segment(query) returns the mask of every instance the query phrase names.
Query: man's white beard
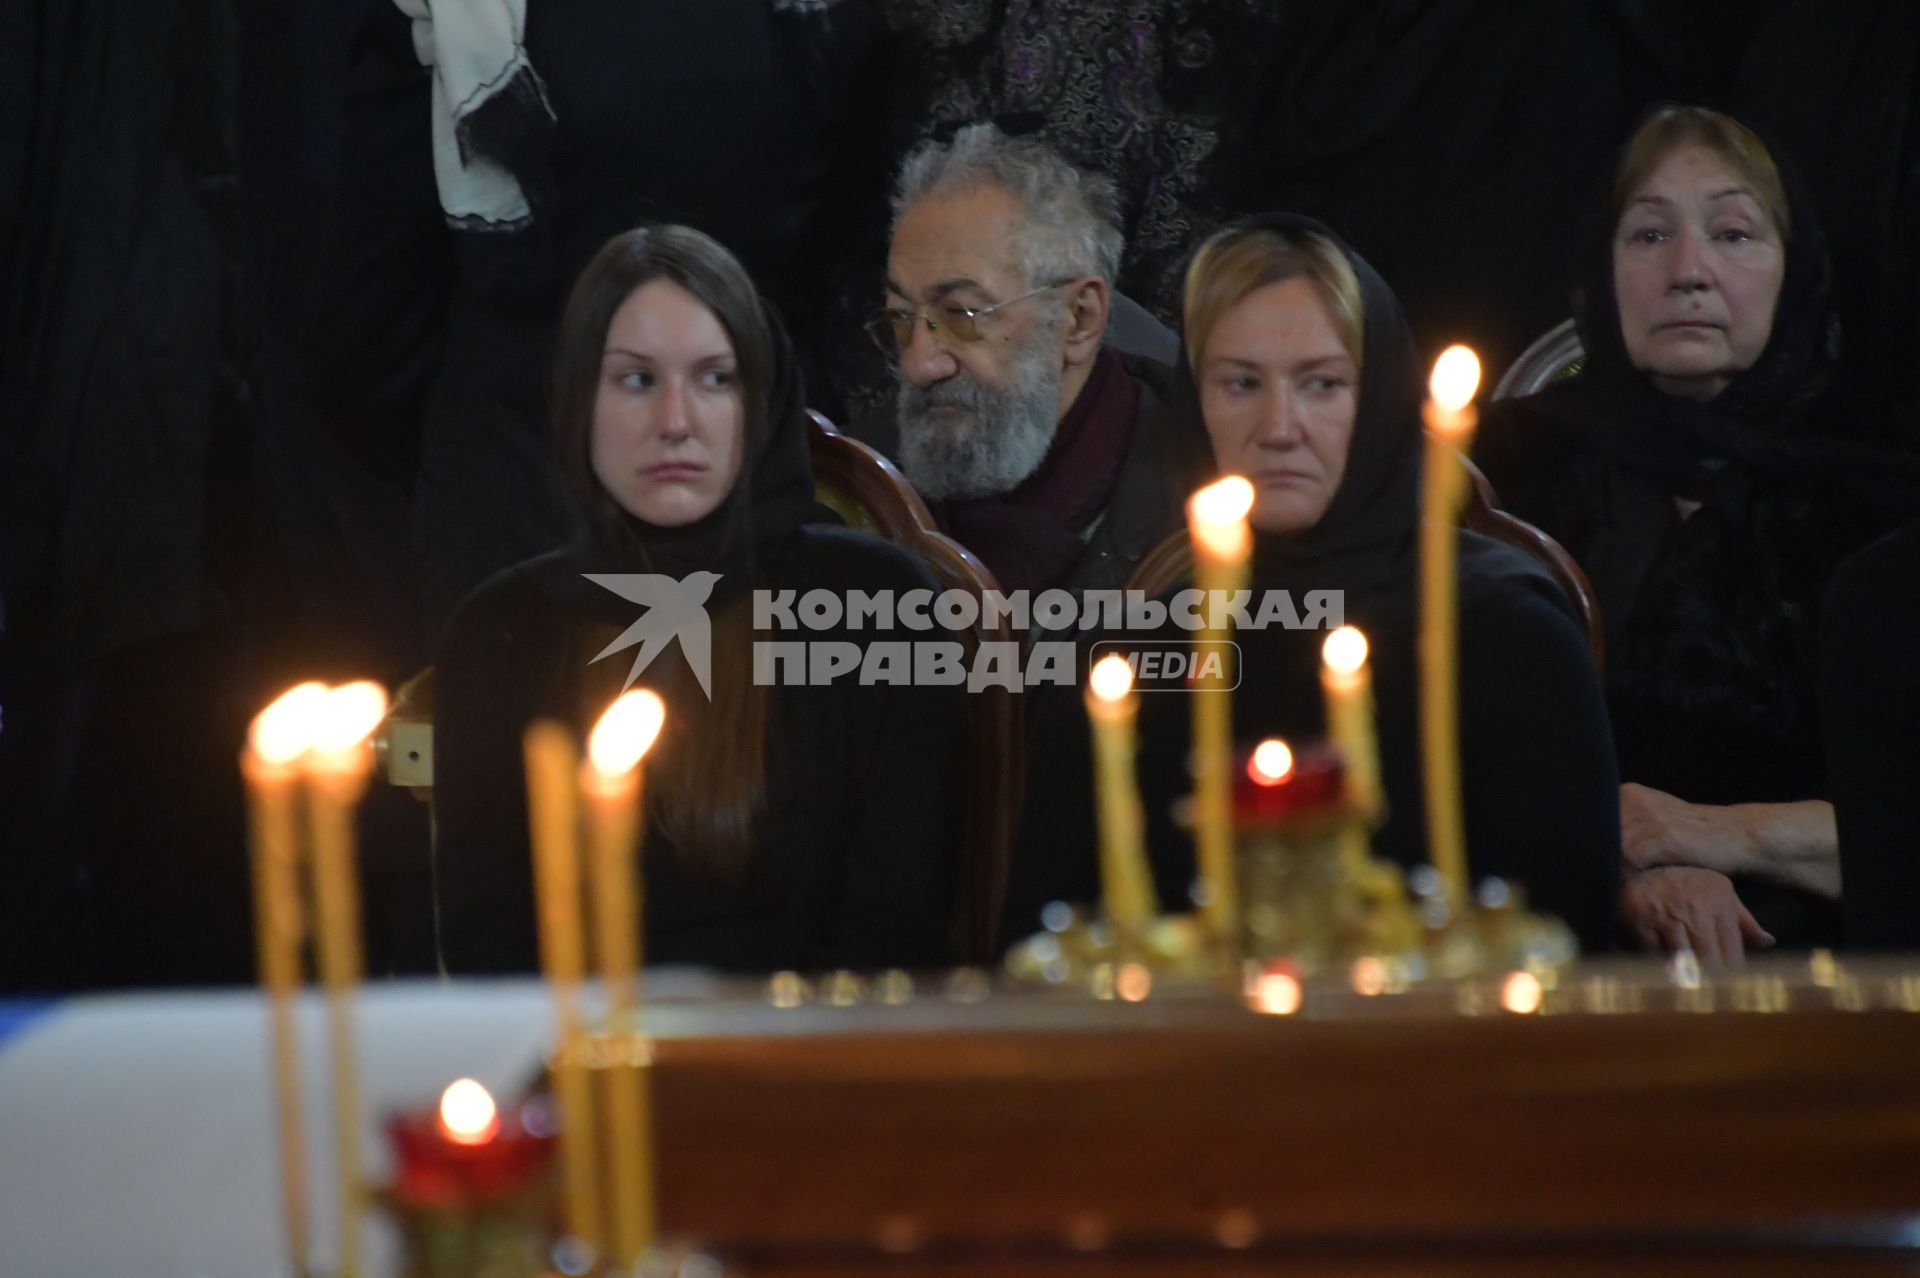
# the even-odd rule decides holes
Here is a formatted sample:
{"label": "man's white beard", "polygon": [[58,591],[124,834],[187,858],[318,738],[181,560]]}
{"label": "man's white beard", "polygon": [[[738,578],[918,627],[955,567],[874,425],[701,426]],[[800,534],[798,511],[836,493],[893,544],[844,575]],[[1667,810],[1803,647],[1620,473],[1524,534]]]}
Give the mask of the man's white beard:
{"label": "man's white beard", "polygon": [[963,369],[950,378],[924,389],[902,380],[897,399],[900,468],[922,497],[934,500],[969,499],[1004,495],[1037,471],[1055,435],[1063,373],[1051,341],[1035,340],[1018,355],[1005,387],[988,386]]}

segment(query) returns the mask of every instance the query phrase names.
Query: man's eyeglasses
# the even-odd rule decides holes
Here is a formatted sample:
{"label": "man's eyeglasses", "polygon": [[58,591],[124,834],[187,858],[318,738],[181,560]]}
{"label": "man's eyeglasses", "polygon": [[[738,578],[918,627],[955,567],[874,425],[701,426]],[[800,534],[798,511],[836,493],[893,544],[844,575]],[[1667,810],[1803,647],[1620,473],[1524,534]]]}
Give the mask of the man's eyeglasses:
{"label": "man's eyeglasses", "polygon": [[867,321],[865,328],[877,346],[888,356],[897,356],[910,345],[916,324],[924,321],[929,332],[938,337],[943,333],[960,342],[972,342],[981,339],[979,320],[1013,304],[1074,282],[1067,279],[1044,285],[1012,298],[985,307],[973,307],[950,301],[929,304],[916,309],[889,307],[879,310]]}

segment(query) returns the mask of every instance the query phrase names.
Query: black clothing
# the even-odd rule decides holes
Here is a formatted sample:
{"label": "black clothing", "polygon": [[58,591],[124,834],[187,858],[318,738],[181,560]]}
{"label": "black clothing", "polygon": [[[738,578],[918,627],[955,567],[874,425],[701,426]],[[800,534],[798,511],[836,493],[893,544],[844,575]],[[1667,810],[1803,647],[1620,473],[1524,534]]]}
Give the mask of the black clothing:
{"label": "black clothing", "polygon": [[[1821,595],[1839,559],[1920,506],[1920,461],[1880,453],[1861,442],[1877,433],[1829,384],[1837,352],[1823,242],[1809,206],[1783,163],[1794,226],[1769,343],[1755,364],[1704,404],[1661,393],[1628,359],[1612,288],[1612,220],[1595,215],[1582,248],[1575,318],[1589,357],[1581,375],[1532,396],[1491,406],[1475,454],[1506,508],[1555,537],[1582,566],[1594,587],[1607,627],[1607,689],[1622,777],[1703,804],[1806,800],[1825,796],[1813,667],[1814,625]],[[1784,945],[1830,943],[1838,938],[1832,904],[1778,886],[1741,880],[1742,901]]]}
{"label": "black clothing", "polygon": [[[701,228],[734,251],[775,305],[793,321],[804,359],[822,346],[821,315],[829,264],[854,255],[844,237],[871,224],[884,201],[884,164],[862,124],[873,32],[860,6],[774,6],[762,0],[695,0],[667,5],[631,5],[614,0],[532,1],[527,6],[525,52],[555,112],[551,122],[492,119],[469,139],[516,178],[533,208],[530,224],[515,230],[447,229],[419,208],[422,147],[430,122],[430,73],[416,63],[406,22],[385,5],[361,32],[342,149],[350,161],[325,229],[330,253],[345,263],[330,292],[319,297],[311,379],[333,403],[351,403],[392,393],[398,380],[430,376],[416,500],[426,632],[436,632],[455,603],[491,574],[563,540],[563,515],[544,480],[550,469],[545,391],[552,331],[568,283],[610,234],[647,222],[679,222]],[[423,264],[448,266],[449,280],[422,279]]]}
{"label": "black clothing", "polygon": [[[1186,498],[1210,475],[1211,457],[1204,435],[1193,422],[1193,414],[1177,407],[1190,392],[1174,369],[1147,357],[1121,352],[1119,361],[1135,385],[1136,418],[1130,441],[1113,480],[1105,508],[1086,537],[1084,548],[1060,580],[1046,584],[1073,592],[1116,589],[1124,584],[1141,559],[1170,534],[1184,527]],[[847,432],[889,457],[897,454],[898,426],[891,402],[850,425]]]}
{"label": "black clothing", "polygon": [[1920,449],[1920,304],[1920,128],[1914,127],[1920,92],[1920,7],[1903,0],[1788,0],[1778,5],[1746,50],[1730,97],[1736,113],[1784,144],[1805,174],[1833,252],[1835,308],[1847,338],[1842,353],[1844,385],[1876,400],[1908,406],[1904,417],[1876,417],[1886,445]]}
{"label": "black clothing", "polygon": [[[1470,868],[1516,880],[1539,907],[1564,918],[1589,950],[1610,947],[1617,893],[1619,848],[1617,783],[1603,705],[1589,652],[1569,604],[1544,571],[1518,552],[1462,531],[1459,564],[1461,755]],[[1256,609],[1262,590],[1288,590],[1298,606],[1310,589],[1343,591],[1345,619],[1365,630],[1370,643],[1383,783],[1390,815],[1374,841],[1377,852],[1408,866],[1427,860],[1418,739],[1417,495],[1421,453],[1420,382],[1406,323],[1390,290],[1359,255],[1346,250],[1362,285],[1366,331],[1357,414],[1341,485],[1316,527],[1294,538],[1257,535],[1252,575]],[[1087,729],[1076,699],[1052,696],[1031,702],[1036,753],[1062,760],[1055,785],[1032,787],[1010,887],[1006,933],[1010,940],[1033,930],[1036,912],[1047,900],[1097,896]],[[1276,733],[1300,742],[1325,733],[1318,671],[1323,631],[1266,628],[1236,633],[1244,655],[1242,684],[1234,697],[1235,732],[1247,742]],[[1190,788],[1186,764],[1190,707],[1184,696],[1142,697],[1140,774],[1162,907],[1183,909],[1193,865],[1189,840],[1169,819],[1170,804]],[[1260,223],[1290,232],[1328,231],[1308,219],[1276,215]],[[1192,638],[1170,630],[1158,638]]]}
{"label": "black clothing", "polygon": [[1271,35],[1235,52],[1242,65],[1221,118],[1219,147],[1209,159],[1210,202],[1227,213],[1287,207],[1330,223],[1394,283],[1422,349],[1432,355],[1451,341],[1470,342],[1490,368],[1501,368],[1565,313],[1564,234],[1635,109],[1628,75],[1649,61],[1641,43],[1622,29],[1617,6],[1558,0],[1513,4],[1498,0],[1376,0],[1366,4],[1275,4]]}
{"label": "black clothing", "polygon": [[[645,951],[649,963],[701,963],[733,971],[939,966],[950,961],[961,767],[966,739],[965,691],[956,687],[864,687],[846,675],[828,686],[770,688],[765,807],[756,848],[742,876],[698,869],[654,827],[643,850]],[[459,971],[531,971],[536,963],[535,920],[520,738],[529,721],[551,716],[583,732],[589,725],[572,691],[597,647],[585,630],[604,615],[607,638],[638,615],[633,606],[580,580],[583,562],[561,551],[510,569],[485,585],[458,610],[437,666],[435,760],[442,949],[448,968]],[[906,552],[852,531],[809,525],[760,566],[759,583],[781,589],[937,589]],[[691,702],[669,700],[667,728],[703,710],[696,690]],[[870,631],[806,637],[874,642],[889,636]]]}
{"label": "black clothing", "polygon": [[[1470,870],[1476,879],[1495,874],[1523,885],[1532,905],[1566,920],[1589,952],[1612,948],[1619,853],[1617,788],[1604,709],[1583,635],[1557,585],[1521,553],[1464,530],[1460,535],[1460,691],[1463,797]],[[1099,895],[1088,727],[1077,696],[1031,697],[1031,750],[1052,769],[1047,785],[1029,787],[1025,818],[1010,880],[1003,935],[1008,943],[1037,930],[1039,909],[1051,900],[1092,901]],[[1368,634],[1387,820],[1373,838],[1375,853],[1408,867],[1428,861],[1419,743],[1416,556],[1410,553],[1376,588],[1345,585],[1345,620]],[[1233,702],[1235,736],[1244,744],[1275,734],[1297,744],[1324,736],[1326,728],[1318,674],[1324,631],[1269,629],[1237,632],[1245,676]],[[1194,870],[1190,838],[1170,817],[1174,801],[1192,791],[1187,766],[1191,706],[1184,695],[1142,695],[1139,768],[1157,890],[1163,911],[1184,911]],[[1316,588],[1340,589],[1343,578],[1329,574]],[[1186,631],[1144,637],[1192,639]]]}
{"label": "black clothing", "polygon": [[1844,932],[1848,947],[1910,951],[1920,950],[1920,664],[1913,660],[1915,634],[1920,634],[1920,523],[1881,539],[1848,559],[1836,573],[1822,609],[1818,683],[1831,798],[1834,804],[1839,838]]}
{"label": "black clothing", "polygon": [[[618,689],[619,668],[597,667],[598,654],[642,613],[584,573],[717,574],[704,603],[712,637],[724,637],[750,607],[753,588],[828,592],[937,590],[937,583],[907,552],[861,533],[816,525],[803,390],[796,361],[779,322],[769,319],[770,365],[765,393],[744,398],[748,456],[738,479],[717,509],[685,526],[653,526],[620,509],[597,485],[580,502],[572,545],[501,573],[464,602],[449,628],[436,676],[436,786],[441,943],[447,966],[465,970],[526,970],[535,962],[534,908],[520,739],[530,721],[551,717],[582,733]],[[963,687],[862,685],[855,673],[818,686],[790,686],[771,662],[763,763],[764,798],[744,868],[719,869],[712,849],[676,849],[649,802],[643,910],[648,960],[699,963],[737,971],[939,965],[949,961],[967,714]],[[690,670],[684,629],[638,675],[667,701],[666,750],[677,725],[708,724],[713,698]],[[769,641],[897,642],[933,635],[845,629],[753,635]],[[711,643],[709,681],[754,678]]]}

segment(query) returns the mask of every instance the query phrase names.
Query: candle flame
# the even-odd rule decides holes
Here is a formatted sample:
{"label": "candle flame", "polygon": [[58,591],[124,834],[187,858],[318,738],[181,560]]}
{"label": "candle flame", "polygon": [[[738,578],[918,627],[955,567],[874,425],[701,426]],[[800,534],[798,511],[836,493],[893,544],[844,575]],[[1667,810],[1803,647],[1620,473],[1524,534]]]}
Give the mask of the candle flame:
{"label": "candle flame", "polygon": [[1467,406],[1474,398],[1480,378],[1480,364],[1474,352],[1464,345],[1455,345],[1446,349],[1436,360],[1430,380],[1430,395],[1437,405],[1448,412],[1457,412]]}
{"label": "candle flame", "polygon": [[1247,537],[1245,522],[1255,502],[1255,490],[1250,481],[1239,475],[1229,475],[1195,492],[1189,502],[1189,521],[1194,537],[1216,556],[1231,557],[1245,554]]}
{"label": "candle flame", "polygon": [[1153,979],[1150,969],[1140,963],[1126,963],[1117,970],[1114,989],[1123,1001],[1136,1003],[1144,1001],[1150,994]]}
{"label": "candle flame", "polygon": [[278,766],[291,765],[312,747],[319,709],[327,695],[326,685],[310,680],[289,689],[256,716],[249,729],[249,744],[254,753],[269,763]]}
{"label": "candle flame", "polygon": [[1503,983],[1501,993],[1501,1005],[1509,1012],[1519,1015],[1526,1015],[1537,1011],[1541,1004],[1543,995],[1541,984],[1537,977],[1527,971],[1515,971],[1509,975]]}
{"label": "candle flame", "polygon": [[1337,674],[1348,676],[1355,674],[1367,661],[1369,649],[1365,635],[1357,628],[1349,625],[1339,627],[1328,635],[1323,644],[1323,660],[1327,667]]}
{"label": "candle flame", "polygon": [[486,1143],[498,1133],[499,1125],[497,1106],[486,1088],[473,1078],[460,1078],[447,1087],[443,1093],[439,1108],[440,1125],[449,1139],[462,1145],[477,1145]]}
{"label": "candle flame", "polygon": [[1271,970],[1261,974],[1257,979],[1254,991],[1254,1003],[1256,1010],[1265,1014],[1284,1016],[1294,1014],[1301,1005],[1303,997],[1302,987],[1297,977],[1286,971]]}
{"label": "candle flame", "polygon": [[1094,664],[1090,673],[1090,686],[1094,696],[1103,702],[1117,702],[1129,695],[1133,680],[1132,668],[1125,658],[1117,654],[1110,654]]}
{"label": "candle flame", "polygon": [[1275,786],[1286,780],[1293,768],[1294,760],[1292,751],[1284,741],[1278,738],[1271,738],[1261,742],[1254,750],[1248,764],[1248,773],[1251,780],[1262,786]]}
{"label": "candle flame", "polygon": [[357,681],[328,689],[324,701],[318,704],[314,720],[312,746],[318,752],[325,754],[344,752],[358,745],[377,728],[386,715],[387,695],[382,686],[370,681]]}
{"label": "candle flame", "polygon": [[661,698],[649,689],[633,689],[621,695],[601,716],[590,736],[588,754],[592,769],[603,777],[618,777],[636,767],[655,741],[664,724],[665,708]]}

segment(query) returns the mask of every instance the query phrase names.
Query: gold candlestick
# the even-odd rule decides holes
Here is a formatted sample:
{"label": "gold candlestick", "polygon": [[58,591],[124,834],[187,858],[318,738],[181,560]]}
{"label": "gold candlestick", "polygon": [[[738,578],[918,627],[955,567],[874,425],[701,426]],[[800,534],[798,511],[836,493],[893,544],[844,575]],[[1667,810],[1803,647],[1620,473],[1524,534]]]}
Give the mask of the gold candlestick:
{"label": "gold candlestick", "polygon": [[360,1112],[352,1008],[353,993],[361,978],[360,911],[354,853],[354,814],[373,760],[368,738],[384,716],[387,696],[378,685],[361,681],[330,690],[317,715],[312,748],[305,762],[318,925],[318,960],[327,995],[340,1219],[339,1276],[354,1278],[360,1273],[360,1227],[366,1199],[360,1141]]}
{"label": "gold candlestick", "polygon": [[625,693],[603,714],[590,737],[587,762],[581,772],[598,955],[609,1004],[609,1028],[621,1060],[608,1073],[612,1160],[612,1257],[617,1267],[631,1268],[655,1239],[655,1207],[651,1168],[651,1129],[646,1045],[639,1039],[637,1018],[640,953],[639,922],[643,906],[636,871],[642,797],[639,764],[664,724],[664,706],[656,693],[642,689]]}
{"label": "gold candlestick", "polygon": [[1223,598],[1247,585],[1252,539],[1247,521],[1255,496],[1251,483],[1241,476],[1228,476],[1196,492],[1189,501],[1188,517],[1194,552],[1196,584],[1205,598],[1205,621],[1198,650],[1203,674],[1193,688],[1194,833],[1199,874],[1205,889],[1201,913],[1214,938],[1231,952],[1238,938],[1238,909],[1232,814],[1232,729],[1230,691],[1233,681]]}
{"label": "gold candlestick", "polygon": [[1469,901],[1467,861],[1460,774],[1458,708],[1457,524],[1467,480],[1459,459],[1468,446],[1477,420],[1471,403],[1480,377],[1477,358],[1463,345],[1446,350],[1435,363],[1424,413],[1427,435],[1421,529],[1421,729],[1423,776],[1428,823],[1429,853],[1449,896],[1449,907],[1456,917]]}
{"label": "gold candlestick", "polygon": [[569,733],[557,723],[543,722],[530,726],[523,740],[529,795],[530,830],[535,866],[543,970],[555,1004],[554,1090],[560,1117],[559,1138],[567,1233],[600,1254],[607,1245],[597,1203],[597,1128],[593,1114],[592,1093],[583,1058],[585,1038],[579,993],[585,969],[578,838],[580,817],[575,784],[579,761]]}
{"label": "gold candlestick", "polygon": [[1132,671],[1125,658],[1111,654],[1093,665],[1085,700],[1093,737],[1098,805],[1100,863],[1105,915],[1122,945],[1143,940],[1157,912],[1144,844],[1143,817],[1135,773],[1135,723],[1138,706],[1132,692]]}
{"label": "gold candlestick", "polygon": [[300,758],[309,750],[314,704],[326,694],[320,683],[304,683],[282,695],[254,719],[240,760],[249,800],[257,965],[267,997],[282,1213],[291,1272],[305,1273],[310,1254],[305,1157],[294,1002],[301,982],[301,946],[304,929],[298,879],[300,868]]}

